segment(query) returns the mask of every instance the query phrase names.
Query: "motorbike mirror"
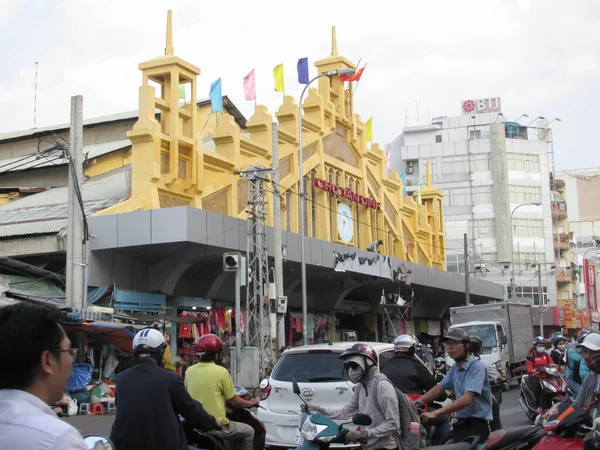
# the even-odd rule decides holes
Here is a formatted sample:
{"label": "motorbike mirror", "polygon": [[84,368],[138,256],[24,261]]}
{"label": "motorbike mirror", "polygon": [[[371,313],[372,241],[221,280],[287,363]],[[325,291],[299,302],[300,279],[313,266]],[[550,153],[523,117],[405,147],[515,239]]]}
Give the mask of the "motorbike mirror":
{"label": "motorbike mirror", "polygon": [[293,386],[293,390],[294,394],[298,395],[298,397],[301,393],[299,386],[295,378],[292,379]]}
{"label": "motorbike mirror", "polygon": [[366,415],[367,414],[357,413],[359,414],[355,414],[352,418],[352,422],[354,425],[365,426],[369,426],[372,424],[372,420],[370,416]]}
{"label": "motorbike mirror", "polygon": [[110,441],[110,440],[104,437],[96,435],[91,435],[84,438],[84,442],[89,450],[116,450],[116,448]]}

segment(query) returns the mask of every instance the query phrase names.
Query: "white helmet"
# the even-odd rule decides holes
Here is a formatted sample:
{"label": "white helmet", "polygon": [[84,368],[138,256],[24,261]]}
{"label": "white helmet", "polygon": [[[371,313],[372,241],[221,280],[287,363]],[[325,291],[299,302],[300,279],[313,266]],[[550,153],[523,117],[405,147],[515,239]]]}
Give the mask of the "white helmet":
{"label": "white helmet", "polygon": [[600,350],[600,332],[591,332],[586,335],[581,343],[577,345],[577,348],[585,348],[592,351],[596,351]]}
{"label": "white helmet", "polygon": [[161,350],[166,347],[165,340],[161,332],[155,329],[151,328],[147,328],[138,332],[135,336],[133,340],[133,353],[142,352],[157,352]]}
{"label": "white helmet", "polygon": [[412,335],[404,334],[406,335],[401,335],[394,339],[394,350],[397,352],[402,352],[406,353],[412,350],[416,350],[417,345],[417,341]]}

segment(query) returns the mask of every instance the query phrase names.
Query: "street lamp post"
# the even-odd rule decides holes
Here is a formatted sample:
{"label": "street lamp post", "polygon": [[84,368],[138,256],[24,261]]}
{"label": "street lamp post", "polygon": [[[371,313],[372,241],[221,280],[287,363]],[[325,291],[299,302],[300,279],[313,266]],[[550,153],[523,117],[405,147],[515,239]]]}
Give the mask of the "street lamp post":
{"label": "street lamp post", "polygon": [[524,203],[517,206],[513,209],[510,215],[511,235],[511,247],[510,245],[511,251],[511,295],[513,302],[516,298],[515,291],[516,287],[515,282],[515,265],[514,256],[513,227],[512,225],[513,215],[517,209],[523,206],[541,206],[541,202],[531,202],[527,203]]}
{"label": "street lamp post", "polygon": [[299,175],[300,214],[300,240],[301,278],[302,300],[303,328],[303,341],[304,345],[308,345],[308,324],[306,274],[304,239],[305,233],[305,225],[304,221],[306,208],[305,203],[303,168],[302,121],[303,123],[303,109],[302,107],[304,94],[312,82],[322,77],[330,77],[338,75],[354,75],[356,71],[350,67],[345,69],[329,71],[316,76],[308,82],[302,91],[298,105],[299,113],[298,143],[299,147],[298,159]]}

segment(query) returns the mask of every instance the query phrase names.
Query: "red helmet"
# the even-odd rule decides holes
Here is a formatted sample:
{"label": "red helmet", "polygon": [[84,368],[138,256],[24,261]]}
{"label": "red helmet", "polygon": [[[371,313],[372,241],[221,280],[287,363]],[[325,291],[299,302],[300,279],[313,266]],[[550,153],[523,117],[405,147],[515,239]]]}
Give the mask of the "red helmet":
{"label": "red helmet", "polygon": [[196,344],[196,353],[217,353],[222,350],[223,344],[220,338],[214,334],[207,334],[202,336],[201,336]]}
{"label": "red helmet", "polygon": [[344,351],[340,357],[341,359],[345,359],[352,356],[363,356],[371,360],[375,366],[378,364],[378,359],[376,351],[368,345],[361,343],[356,343],[351,347]]}

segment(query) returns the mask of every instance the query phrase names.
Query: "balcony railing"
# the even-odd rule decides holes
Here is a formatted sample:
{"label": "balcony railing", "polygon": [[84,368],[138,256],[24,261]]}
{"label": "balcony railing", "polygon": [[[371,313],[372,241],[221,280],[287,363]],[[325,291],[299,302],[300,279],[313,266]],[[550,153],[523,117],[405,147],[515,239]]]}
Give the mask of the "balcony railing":
{"label": "balcony railing", "polygon": [[566,217],[567,215],[567,210],[566,203],[561,201],[552,201],[552,215],[555,216],[562,217]]}
{"label": "balcony railing", "polygon": [[570,247],[569,236],[568,234],[560,233],[555,233],[554,236],[554,248],[558,250],[568,250]]}
{"label": "balcony railing", "polygon": [[572,270],[569,268],[557,268],[556,271],[556,279],[557,283],[568,283],[572,281]]}

